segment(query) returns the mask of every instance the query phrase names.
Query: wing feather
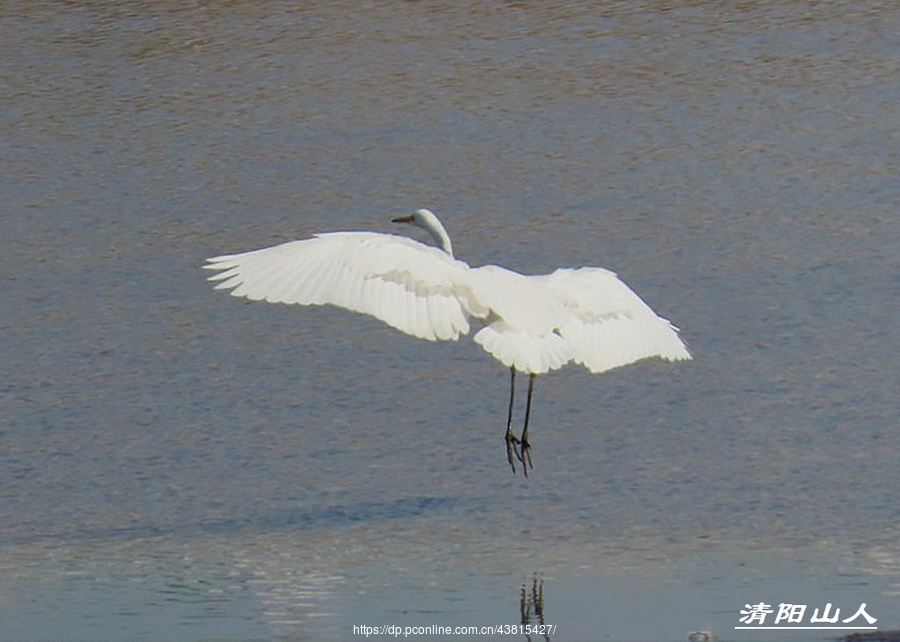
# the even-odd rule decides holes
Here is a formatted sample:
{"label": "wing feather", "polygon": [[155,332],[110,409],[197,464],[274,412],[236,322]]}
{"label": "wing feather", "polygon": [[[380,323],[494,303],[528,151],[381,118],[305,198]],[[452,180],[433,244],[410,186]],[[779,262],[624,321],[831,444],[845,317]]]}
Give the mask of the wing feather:
{"label": "wing feather", "polygon": [[678,329],[667,320],[659,316],[635,293],[612,272],[601,268],[583,268],[579,269],[559,269],[551,274],[535,277],[545,282],[554,291],[570,314],[570,318],[559,327],[559,333],[571,346],[574,361],[596,373],[632,363],[645,358],[657,357],[670,361],[691,359],[690,351],[678,335]]}
{"label": "wing feather", "polygon": [[470,266],[439,250],[404,237],[366,232],[337,232],[253,251],[210,258],[204,268],[218,271],[208,279],[218,282],[215,289],[231,289],[231,295],[272,302],[307,305],[331,305],[370,315],[406,333],[425,339],[455,339],[469,331],[473,305],[465,278]]}

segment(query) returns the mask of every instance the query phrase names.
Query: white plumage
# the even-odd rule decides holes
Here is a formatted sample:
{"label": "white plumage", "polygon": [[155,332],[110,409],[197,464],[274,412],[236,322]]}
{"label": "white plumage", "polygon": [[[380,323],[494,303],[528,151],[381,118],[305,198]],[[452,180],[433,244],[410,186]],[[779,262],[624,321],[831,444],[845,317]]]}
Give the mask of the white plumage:
{"label": "white plumage", "polygon": [[528,276],[494,265],[473,268],[453,257],[452,242],[437,217],[426,209],[393,221],[411,223],[428,230],[439,247],[430,247],[406,237],[368,232],[334,232],[254,251],[210,258],[204,268],[219,271],[209,279],[218,282],[217,289],[230,289],[232,295],[276,303],[311,305],[328,304],[371,315],[410,335],[429,340],[456,340],[474,325],[479,328],[473,338],[480,346],[511,370],[513,382],[516,370],[530,374],[528,410],[521,440],[511,436],[512,387],[506,441],[511,466],[513,450],[526,471],[530,461],[527,422],[534,376],[576,362],[595,374],[653,356],[672,361],[692,358],[672,323],[660,317],[611,271],[600,268],[560,269],[548,275]]}

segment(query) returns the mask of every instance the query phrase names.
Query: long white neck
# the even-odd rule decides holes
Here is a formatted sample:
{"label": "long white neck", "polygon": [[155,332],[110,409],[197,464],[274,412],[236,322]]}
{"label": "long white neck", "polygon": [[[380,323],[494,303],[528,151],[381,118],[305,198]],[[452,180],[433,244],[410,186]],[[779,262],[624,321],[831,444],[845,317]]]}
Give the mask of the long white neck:
{"label": "long white neck", "polygon": [[454,257],[451,239],[439,219],[430,211],[426,209],[417,210],[414,223],[428,231],[434,240],[436,245],[452,257]]}

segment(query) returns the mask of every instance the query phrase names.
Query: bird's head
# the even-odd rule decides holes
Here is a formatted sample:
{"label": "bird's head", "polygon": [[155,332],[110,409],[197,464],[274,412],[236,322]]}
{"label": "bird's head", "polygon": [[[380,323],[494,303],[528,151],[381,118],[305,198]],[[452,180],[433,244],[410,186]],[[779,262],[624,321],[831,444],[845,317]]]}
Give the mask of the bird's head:
{"label": "bird's head", "polygon": [[441,223],[435,214],[427,209],[419,209],[411,214],[394,218],[391,221],[395,223],[408,223],[427,230],[433,237],[437,245],[451,256],[453,256],[452,245],[449,236]]}
{"label": "bird's head", "polygon": [[429,224],[434,224],[432,223],[438,219],[429,209],[419,209],[410,214],[394,218],[391,222],[398,223],[409,223],[415,225],[424,229],[428,229]]}

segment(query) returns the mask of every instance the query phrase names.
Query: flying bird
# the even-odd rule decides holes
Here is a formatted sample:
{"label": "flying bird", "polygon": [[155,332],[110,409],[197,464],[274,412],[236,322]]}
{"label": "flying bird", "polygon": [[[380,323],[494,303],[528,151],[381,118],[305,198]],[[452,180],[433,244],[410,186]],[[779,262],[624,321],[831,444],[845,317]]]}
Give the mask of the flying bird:
{"label": "flying bird", "polygon": [[[456,340],[476,326],[473,340],[510,370],[510,393],[505,441],[508,462],[515,474],[517,459],[526,475],[532,465],[528,429],[535,376],[574,362],[596,374],[654,356],[670,361],[692,359],[675,326],[659,316],[611,271],[598,267],[562,268],[548,274],[527,276],[493,264],[474,268],[454,257],[451,239],[437,217],[425,208],[391,220],[395,223],[408,223],[424,229],[433,237],[436,248],[404,236],[370,232],[331,232],[262,249],[210,258],[204,268],[217,271],[209,280],[218,282],[216,289],[231,290],[231,295],[269,302],[306,305],[330,305],[368,314],[407,334],[427,340]],[[516,372],[529,373],[524,426],[517,437],[512,428]]]}

